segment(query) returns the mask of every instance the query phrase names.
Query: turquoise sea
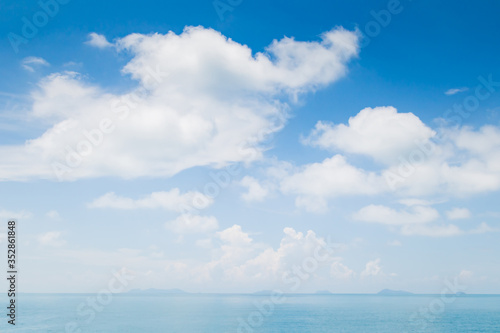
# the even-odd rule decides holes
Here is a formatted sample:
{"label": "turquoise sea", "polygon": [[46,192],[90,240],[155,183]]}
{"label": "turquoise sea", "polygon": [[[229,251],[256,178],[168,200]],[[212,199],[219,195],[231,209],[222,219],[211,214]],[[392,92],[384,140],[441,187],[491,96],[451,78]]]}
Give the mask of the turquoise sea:
{"label": "turquoise sea", "polygon": [[[197,294],[163,295],[101,295],[99,300],[92,294],[23,294],[18,297],[17,315],[15,328],[7,324],[5,313],[0,324],[0,332],[179,332],[183,333],[202,332],[398,332],[500,332],[500,295],[470,295],[460,296],[422,295],[400,296],[358,295],[239,295]],[[2,304],[7,304],[4,297]]]}

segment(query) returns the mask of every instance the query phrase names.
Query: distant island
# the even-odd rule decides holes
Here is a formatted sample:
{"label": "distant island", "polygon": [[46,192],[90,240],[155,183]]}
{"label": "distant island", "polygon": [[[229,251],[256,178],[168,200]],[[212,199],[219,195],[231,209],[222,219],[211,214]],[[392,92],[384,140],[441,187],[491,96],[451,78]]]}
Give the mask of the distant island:
{"label": "distant island", "polygon": [[392,296],[404,296],[413,295],[413,293],[406,291],[398,290],[384,289],[377,293],[377,295]]}
{"label": "distant island", "polygon": [[324,295],[328,294],[328,295],[332,294],[330,291],[326,290],[319,290],[314,294]]}
{"label": "distant island", "polygon": [[187,294],[189,293],[179,289],[157,289],[151,288],[149,289],[133,289],[128,292],[128,293],[139,294]]}

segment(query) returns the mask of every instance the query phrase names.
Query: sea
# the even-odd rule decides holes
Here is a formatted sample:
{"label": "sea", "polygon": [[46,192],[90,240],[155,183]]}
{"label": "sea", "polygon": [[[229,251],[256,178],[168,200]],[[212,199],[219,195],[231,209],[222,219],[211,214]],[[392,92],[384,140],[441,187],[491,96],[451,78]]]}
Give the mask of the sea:
{"label": "sea", "polygon": [[[252,332],[383,332],[500,332],[500,295],[422,295],[400,296],[319,294],[305,295],[285,295],[277,293],[271,293],[264,295],[232,294],[168,294],[148,295],[114,294],[20,294],[16,301],[15,326],[8,323],[8,307],[2,306],[4,312],[0,326],[0,332],[146,332],[214,333],[223,332],[247,333]],[[7,305],[6,297],[1,304]]]}

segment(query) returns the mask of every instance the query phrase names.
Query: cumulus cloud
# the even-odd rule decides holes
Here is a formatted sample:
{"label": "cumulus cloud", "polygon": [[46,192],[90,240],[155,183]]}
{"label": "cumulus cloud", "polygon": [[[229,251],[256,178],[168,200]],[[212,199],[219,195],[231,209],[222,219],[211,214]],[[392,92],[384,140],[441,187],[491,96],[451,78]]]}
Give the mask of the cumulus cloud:
{"label": "cumulus cloud", "polygon": [[250,176],[246,176],[238,183],[242,186],[247,188],[247,192],[243,193],[242,196],[243,199],[248,202],[257,201],[262,201],[266,198],[269,193],[269,190],[260,184],[258,180]]}
{"label": "cumulus cloud", "polygon": [[179,234],[202,233],[213,231],[218,229],[218,222],[216,218],[212,216],[205,216],[189,214],[183,214],[172,221],[167,222],[165,226],[167,229]]}
{"label": "cumulus cloud", "polygon": [[[358,33],[337,28],[323,34],[320,41],[304,42],[288,38],[274,41],[262,52],[254,52],[248,47],[232,40],[213,30],[200,27],[187,27],[180,36],[174,33],[145,35],[133,34],[117,40],[115,44],[118,50],[128,52],[133,58],[123,67],[123,72],[139,83],[134,90],[122,94],[110,93],[107,88],[89,84],[79,73],[69,72],[52,74],[40,82],[33,94],[32,115],[51,126],[40,136],[27,141],[25,145],[0,145],[0,153],[5,156],[0,165],[0,180],[18,180],[36,178],[67,180],[104,176],[114,176],[126,178],[170,176],[193,166],[209,166],[220,167],[233,162],[248,162],[261,158],[263,149],[261,142],[269,135],[281,129],[287,116],[287,95],[294,100],[297,94],[315,90],[341,78],[347,71],[347,63],[358,54]],[[93,34],[95,43],[103,46],[102,39]]]}
{"label": "cumulus cloud", "polygon": [[241,226],[237,225],[233,225],[233,226],[217,233],[217,237],[221,239],[223,241],[227,243],[237,245],[239,246],[251,244],[252,240],[247,233],[243,232]]}
{"label": "cumulus cloud", "polygon": [[380,262],[381,262],[380,258],[377,258],[377,259],[370,261],[365,265],[365,269],[361,272],[360,276],[363,278],[372,276],[376,276],[383,275],[382,266],[381,268]]}
{"label": "cumulus cloud", "polygon": [[140,199],[134,199],[117,195],[112,192],[107,193],[88,204],[88,208],[109,208],[126,210],[139,209],[149,209],[162,208],[166,210],[177,212],[184,212],[207,208],[213,203],[213,199],[197,191],[192,191],[181,194],[180,190],[177,187],[168,191],[154,192]]}
{"label": "cumulus cloud", "polygon": [[327,158],[323,162],[310,164],[306,165],[282,180],[280,186],[282,192],[288,194],[297,194],[296,203],[298,207],[302,207],[310,211],[314,211],[318,212],[323,211],[327,208],[327,199],[343,195],[371,195],[380,192],[380,179],[375,174],[353,166],[349,164],[343,156],[336,155],[331,158]]}
{"label": "cumulus cloud", "polygon": [[336,261],[331,264],[330,270],[330,274],[333,278],[342,279],[350,279],[355,277],[356,273],[351,269],[339,261]]}
{"label": "cumulus cloud", "polygon": [[341,124],[336,125],[319,121],[310,135],[302,141],[307,144],[335,151],[341,151],[346,153],[359,154],[369,156],[376,160],[390,164],[397,161],[397,157],[415,148],[417,142],[425,142],[434,136],[435,132],[424,124],[418,117],[411,113],[398,113],[394,107],[387,107],[365,108],[355,116],[349,118],[347,125]]}
{"label": "cumulus cloud", "polygon": [[108,41],[105,36],[102,35],[94,32],[93,32],[88,35],[89,39],[86,43],[87,44],[91,46],[103,49],[104,48],[113,47],[113,44]]}
{"label": "cumulus cloud", "polygon": [[[290,288],[297,288],[301,285],[301,281],[294,273],[293,267],[302,267],[306,261],[314,260],[317,266],[314,270],[307,273],[309,278],[314,278],[308,274],[315,275],[321,273],[325,277],[331,274],[332,264],[342,259],[333,256],[336,246],[310,230],[306,234],[289,227],[283,229],[284,234],[279,245],[276,249],[268,245],[256,243],[239,225],[235,225],[216,234],[221,243],[220,247],[213,250],[215,259],[203,266],[203,275],[211,279],[219,279],[232,283],[236,281],[254,282],[258,281],[265,282],[284,283]],[[346,277],[353,274],[347,267],[341,265],[333,266],[339,269],[334,271]]]}
{"label": "cumulus cloud", "polygon": [[[455,197],[463,197],[500,190],[500,127],[487,125],[477,129],[463,127],[431,129],[416,116],[410,113],[399,113],[393,107],[365,108],[355,116],[350,118],[348,124],[340,124],[336,125],[320,122],[308,137],[303,139],[304,143],[333,151],[335,155],[320,162],[288,168],[285,174],[277,177],[282,193],[296,195],[296,206],[312,211],[326,211],[330,200],[340,195],[374,196],[384,193],[413,198],[400,202],[408,206],[417,205],[423,206],[431,204],[425,197],[440,195]],[[367,168],[366,163],[359,165],[351,162],[357,160],[352,154],[368,156],[380,162]],[[344,156],[337,152],[342,151]]]}
{"label": "cumulus cloud", "polygon": [[50,64],[44,59],[40,57],[35,57],[32,56],[24,58],[21,62],[21,66],[26,70],[30,72],[35,72],[35,68],[39,67],[40,66],[50,66]]}

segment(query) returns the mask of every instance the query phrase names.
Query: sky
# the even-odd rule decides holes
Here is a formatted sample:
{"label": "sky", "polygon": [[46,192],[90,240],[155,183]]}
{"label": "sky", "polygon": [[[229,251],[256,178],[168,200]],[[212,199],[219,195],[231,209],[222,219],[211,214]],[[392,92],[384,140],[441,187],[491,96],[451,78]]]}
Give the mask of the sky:
{"label": "sky", "polygon": [[[468,293],[500,293],[500,211],[498,207],[500,184],[500,91],[498,2],[460,3],[449,1],[265,1],[231,0],[209,1],[110,1],[46,0],[34,1],[5,1],[0,8],[0,219],[18,219],[20,291],[60,293],[99,292],[117,272],[126,272],[134,277],[126,289],[180,289],[191,292],[234,293],[276,289],[302,294],[325,290],[336,293],[373,293],[385,288],[422,293],[439,293],[453,284]],[[6,246],[6,222],[0,231],[0,243]]]}

